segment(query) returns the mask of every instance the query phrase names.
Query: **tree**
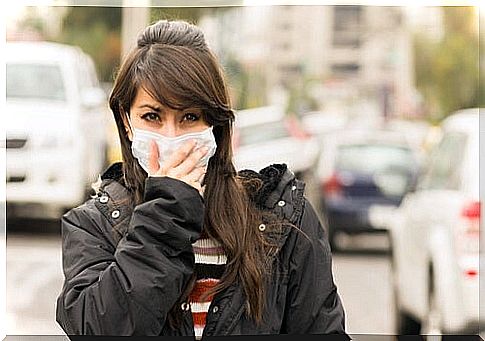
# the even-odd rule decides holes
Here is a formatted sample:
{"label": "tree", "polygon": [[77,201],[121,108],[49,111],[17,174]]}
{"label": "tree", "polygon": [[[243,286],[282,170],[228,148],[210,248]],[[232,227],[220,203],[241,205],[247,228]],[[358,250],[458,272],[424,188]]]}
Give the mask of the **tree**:
{"label": "tree", "polygon": [[438,122],[456,110],[469,107],[475,107],[479,105],[479,82],[478,61],[479,55],[478,26],[475,9],[471,7],[443,7],[444,35],[440,41],[435,42],[422,35],[416,35],[414,55],[416,68],[416,78],[417,86],[426,101],[431,121]]}
{"label": "tree", "polygon": [[54,39],[60,42],[79,46],[93,58],[101,81],[110,82],[113,80],[113,71],[118,66],[120,61],[121,41],[121,8],[117,7],[69,7],[69,10],[63,21],[63,29],[60,36]]}
{"label": "tree", "polygon": [[479,104],[480,108],[485,108],[485,52],[484,54],[485,48],[485,10],[481,10],[479,14],[480,16],[479,21],[480,19],[480,28],[479,37],[480,35],[479,44],[479,49],[480,53],[479,58],[480,58],[479,65]]}
{"label": "tree", "polygon": [[150,21],[153,22],[163,19],[170,20],[177,20],[175,19],[185,20],[194,24],[197,24],[200,18],[211,10],[210,8],[198,7],[152,7],[150,13]]}

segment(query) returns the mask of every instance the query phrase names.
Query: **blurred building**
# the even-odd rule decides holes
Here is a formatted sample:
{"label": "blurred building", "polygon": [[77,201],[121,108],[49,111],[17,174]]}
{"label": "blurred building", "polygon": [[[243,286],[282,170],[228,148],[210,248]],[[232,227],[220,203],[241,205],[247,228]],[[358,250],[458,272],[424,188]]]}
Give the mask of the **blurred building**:
{"label": "blurred building", "polygon": [[282,96],[271,96],[281,91],[288,92],[295,88],[301,88],[312,83],[311,93],[323,105],[338,92],[343,98],[356,95],[373,98],[382,112],[390,115],[411,112],[415,94],[414,85],[412,51],[412,35],[404,8],[398,7],[364,6],[349,5],[347,6],[281,6],[236,8],[219,17],[203,20],[201,24],[211,28],[207,39],[214,42],[216,51],[237,56],[244,64],[264,70],[268,101]]}
{"label": "blurred building", "polygon": [[302,79],[318,77],[322,82],[320,97],[326,99],[325,92],[335,87],[335,83],[340,84],[339,88],[354,90],[359,96],[374,98],[382,114],[390,115],[407,110],[408,102],[412,101],[414,88],[411,35],[401,7],[362,6],[287,6],[275,7],[271,17],[275,29],[272,41],[273,47],[270,84],[292,84]]}
{"label": "blurred building", "polygon": [[436,6],[424,6],[418,7],[414,6],[410,6],[405,8],[409,24],[414,32],[419,34],[424,35],[428,38],[438,41],[442,39],[444,35],[443,15],[442,11],[442,7]]}
{"label": "blurred building", "polygon": [[11,41],[40,40],[45,40],[46,38],[58,36],[62,30],[62,22],[64,17],[68,11],[68,7],[56,6],[26,6],[18,5],[11,8],[7,14],[8,19],[6,23],[6,40]]}
{"label": "blurred building", "polygon": [[249,6],[247,7],[236,7],[228,9],[215,9],[207,15],[201,18],[198,24],[202,29],[210,47],[218,56],[223,62],[229,58],[237,58],[240,63],[247,65],[254,65],[266,62],[269,48],[267,44],[268,40],[271,39],[270,24],[268,21],[272,7],[264,6]]}

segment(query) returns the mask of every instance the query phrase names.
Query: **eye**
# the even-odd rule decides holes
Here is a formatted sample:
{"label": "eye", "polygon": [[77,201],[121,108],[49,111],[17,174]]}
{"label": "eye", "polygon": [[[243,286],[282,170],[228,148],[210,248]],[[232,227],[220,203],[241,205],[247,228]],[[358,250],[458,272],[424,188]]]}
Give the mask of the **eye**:
{"label": "eye", "polygon": [[200,118],[200,114],[190,112],[186,112],[183,117],[183,121],[194,122],[199,120]]}
{"label": "eye", "polygon": [[150,122],[159,121],[160,119],[159,115],[158,114],[153,112],[149,112],[141,116],[141,118],[145,120]]}

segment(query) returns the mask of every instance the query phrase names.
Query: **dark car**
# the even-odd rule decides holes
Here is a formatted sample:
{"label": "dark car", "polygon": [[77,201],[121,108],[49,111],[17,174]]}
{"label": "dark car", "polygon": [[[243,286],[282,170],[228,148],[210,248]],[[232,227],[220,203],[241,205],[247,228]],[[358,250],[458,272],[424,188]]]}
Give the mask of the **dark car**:
{"label": "dark car", "polygon": [[414,185],[418,171],[418,163],[416,153],[400,134],[384,131],[344,131],[325,136],[322,141],[322,151],[318,172],[321,182],[321,204],[328,218],[329,240],[333,251],[338,250],[339,246],[336,241],[337,235],[341,233],[352,235],[362,233],[387,232],[385,219],[401,202],[403,197]]}

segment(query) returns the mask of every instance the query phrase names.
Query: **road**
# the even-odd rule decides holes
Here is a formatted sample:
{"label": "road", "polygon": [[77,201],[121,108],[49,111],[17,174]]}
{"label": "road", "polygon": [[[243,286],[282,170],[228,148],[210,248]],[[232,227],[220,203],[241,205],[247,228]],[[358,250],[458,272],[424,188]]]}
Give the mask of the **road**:
{"label": "road", "polygon": [[[8,232],[7,239],[7,250],[6,254],[7,262],[6,276],[7,298],[7,334],[42,335],[52,335],[63,334],[61,329],[55,324],[55,299],[62,286],[62,275],[60,241],[59,234],[51,232],[53,223],[47,221],[47,232],[44,224],[35,222],[35,228],[42,229],[42,233],[33,233],[34,227],[27,229],[21,226],[22,222],[18,222],[19,226],[14,226],[23,231],[13,234]],[[23,224],[33,224],[29,220]],[[10,226],[6,226],[9,231]]]}
{"label": "road", "polygon": [[[36,224],[36,229],[32,228],[23,231],[7,234],[7,334],[40,335],[51,335],[64,334],[55,321],[55,300],[61,289],[63,278],[61,264],[60,237],[58,233],[46,232],[39,233],[32,231],[46,230],[46,223],[26,222],[17,224],[16,229],[27,224]],[[335,280],[345,308],[347,317],[347,330],[349,334],[393,334],[392,295],[390,285],[390,272],[389,257],[383,254],[367,253],[334,254],[333,263]],[[55,223],[48,223],[47,231],[56,229]]]}

